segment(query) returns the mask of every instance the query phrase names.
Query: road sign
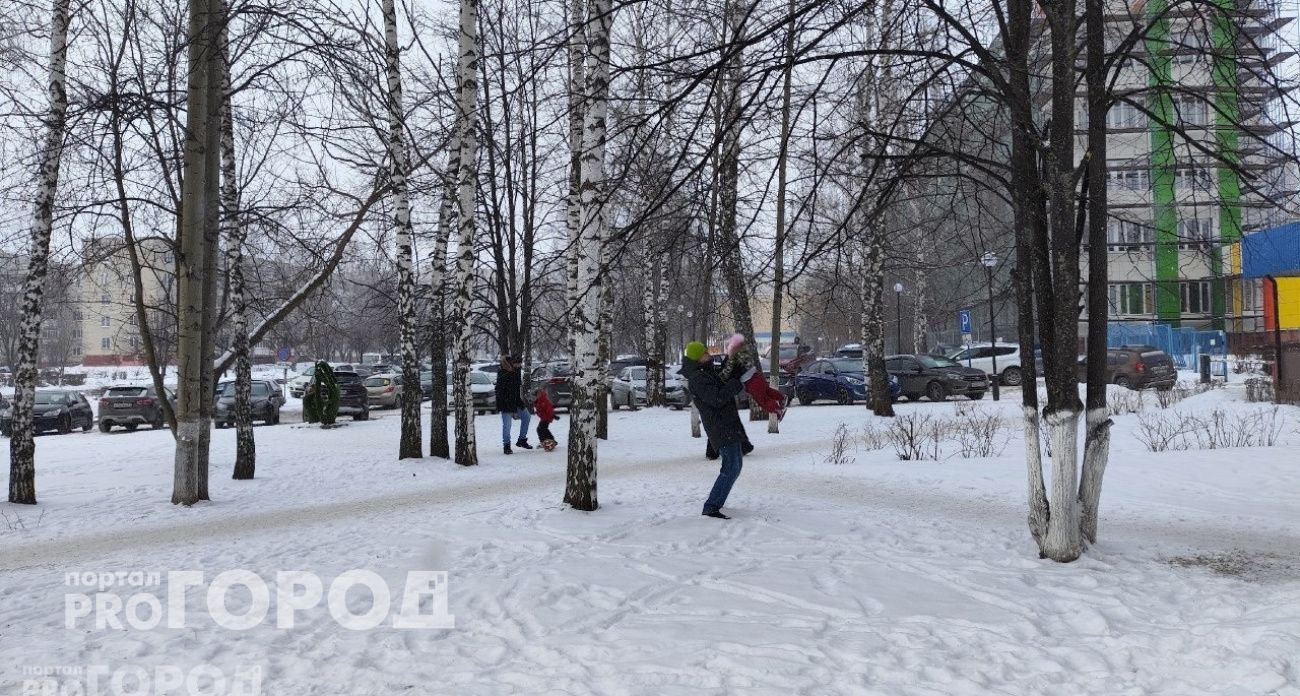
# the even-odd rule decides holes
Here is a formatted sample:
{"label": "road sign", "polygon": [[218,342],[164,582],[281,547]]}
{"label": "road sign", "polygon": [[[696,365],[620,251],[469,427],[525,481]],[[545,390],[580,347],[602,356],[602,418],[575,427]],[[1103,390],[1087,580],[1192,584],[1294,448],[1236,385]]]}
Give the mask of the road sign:
{"label": "road sign", "polygon": [[972,333],[972,321],[971,310],[967,309],[959,310],[959,323],[960,333],[964,334],[968,334]]}
{"label": "road sign", "polygon": [[292,354],[290,347],[284,346],[278,349],[276,354],[278,362],[287,362],[290,358]]}

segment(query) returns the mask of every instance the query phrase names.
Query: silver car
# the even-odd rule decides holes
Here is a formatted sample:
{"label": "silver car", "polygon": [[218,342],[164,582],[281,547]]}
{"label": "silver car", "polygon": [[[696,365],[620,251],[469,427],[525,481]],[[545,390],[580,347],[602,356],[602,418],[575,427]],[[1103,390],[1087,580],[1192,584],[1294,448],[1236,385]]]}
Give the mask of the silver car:
{"label": "silver car", "polygon": [[[610,391],[611,407],[617,409],[621,406],[638,407],[647,405],[647,366],[631,366],[623,369],[612,382]],[[689,404],[689,395],[685,383],[678,374],[665,368],[665,395],[666,403],[676,409],[682,409]]]}

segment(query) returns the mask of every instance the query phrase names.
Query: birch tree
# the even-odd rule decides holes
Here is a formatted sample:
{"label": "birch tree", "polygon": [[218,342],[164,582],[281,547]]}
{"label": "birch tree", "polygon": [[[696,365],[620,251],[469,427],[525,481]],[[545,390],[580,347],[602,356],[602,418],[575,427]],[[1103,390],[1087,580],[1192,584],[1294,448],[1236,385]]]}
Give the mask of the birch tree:
{"label": "birch tree", "polygon": [[66,70],[71,0],[55,0],[51,13],[48,82],[48,105],[44,126],[44,139],[40,154],[39,183],[35,201],[29,246],[29,260],[24,287],[14,394],[11,417],[9,502],[21,504],[36,504],[33,417],[39,343],[43,315],[42,299],[49,266],[49,249],[52,236],[55,200],[57,196],[67,118]]}
{"label": "birch tree", "polygon": [[400,401],[401,425],[399,459],[422,457],[420,410],[421,405],[419,367],[416,349],[414,255],[409,192],[407,177],[410,166],[409,155],[405,140],[405,121],[402,103],[402,88],[396,12],[394,0],[383,0],[383,9],[387,86],[387,105],[389,125],[388,142],[388,167],[394,201],[394,225],[396,229],[396,259],[398,275],[397,297],[403,381]]}
{"label": "birch tree", "polygon": [[[784,44],[781,110],[777,167],[776,217],[775,221],[774,268],[769,384],[772,389],[779,389],[781,367],[782,304],[784,296],[785,244],[787,232],[786,211],[786,197],[789,143],[791,127],[792,79],[795,50],[795,3],[791,0],[788,6],[790,16]],[[768,433],[779,433],[779,421],[776,413],[768,416]]]}
{"label": "birch tree", "polygon": [[452,325],[448,320],[447,303],[447,253],[452,229],[457,225],[456,216],[458,201],[455,183],[459,174],[461,150],[459,139],[461,128],[457,117],[449,146],[436,234],[435,245],[430,271],[432,294],[430,319],[432,340],[429,348],[432,373],[432,389],[430,427],[430,456],[448,459],[451,455],[447,424],[447,401],[445,397],[447,386],[447,354],[446,345],[448,332]]}
{"label": "birch tree", "polygon": [[[251,369],[248,327],[248,304],[245,285],[243,250],[246,237],[245,222],[241,212],[235,144],[228,27],[222,26],[220,38],[220,58],[223,67],[222,76],[220,130],[221,202],[226,250],[226,268],[229,280],[229,299],[232,334],[232,349],[235,359],[235,388],[234,419],[236,430],[236,455],[233,478],[239,480],[253,479],[255,474],[256,448],[252,422]],[[223,15],[229,17],[228,6],[223,0]]]}
{"label": "birch tree", "polygon": [[609,0],[590,0],[585,18],[587,47],[585,74],[583,132],[581,154],[581,210],[579,234],[575,244],[577,297],[571,310],[575,348],[575,361],[573,373],[573,405],[571,412],[566,483],[564,501],[578,510],[593,511],[598,507],[596,484],[597,448],[596,398],[600,393],[600,317],[603,298],[599,281],[607,224],[605,207],[606,187],[605,149],[607,132],[610,44],[613,11]]}
{"label": "birch tree", "polygon": [[476,167],[478,142],[474,126],[478,89],[476,75],[479,53],[477,44],[479,0],[461,0],[459,11],[458,61],[456,82],[457,100],[457,132],[453,140],[460,148],[457,177],[457,209],[456,220],[459,231],[458,241],[456,307],[457,340],[455,346],[454,377],[454,400],[456,439],[455,462],[468,467],[478,463],[474,428],[473,404],[469,384],[469,376],[474,330],[472,319],[475,249]]}

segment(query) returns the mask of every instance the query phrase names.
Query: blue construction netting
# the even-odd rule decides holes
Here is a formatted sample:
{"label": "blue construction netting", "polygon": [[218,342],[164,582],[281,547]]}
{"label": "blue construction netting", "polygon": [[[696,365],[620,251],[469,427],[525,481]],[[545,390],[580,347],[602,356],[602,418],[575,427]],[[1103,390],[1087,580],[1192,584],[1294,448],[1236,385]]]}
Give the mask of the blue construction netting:
{"label": "blue construction netting", "polygon": [[1200,355],[1225,356],[1227,351],[1227,341],[1225,332],[1220,330],[1200,330],[1189,328],[1175,328],[1166,324],[1148,323],[1114,322],[1108,324],[1108,344],[1111,348],[1126,345],[1152,345],[1169,354],[1180,369],[1197,369]]}

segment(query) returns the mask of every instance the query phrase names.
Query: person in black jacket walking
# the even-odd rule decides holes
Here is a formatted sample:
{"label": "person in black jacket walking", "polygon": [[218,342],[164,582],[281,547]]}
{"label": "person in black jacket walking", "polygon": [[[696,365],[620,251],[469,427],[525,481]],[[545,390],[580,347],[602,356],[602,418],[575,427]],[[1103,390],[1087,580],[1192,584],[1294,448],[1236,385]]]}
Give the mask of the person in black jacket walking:
{"label": "person in black jacket walking", "polygon": [[710,443],[721,455],[721,470],[703,507],[702,515],[722,519],[730,519],[720,511],[742,469],[743,452],[742,444],[745,440],[745,432],[737,411],[735,397],[743,388],[743,381],[752,375],[732,375],[724,381],[717,371],[705,346],[697,341],[687,345],[681,373],[686,379]]}
{"label": "person in black jacket walking", "polygon": [[514,445],[524,449],[532,449],[527,440],[530,416],[522,395],[522,359],[517,356],[505,356],[502,361],[495,386],[496,407],[502,421],[502,433],[504,454],[512,454],[511,441],[512,421],[518,419],[521,423],[518,439]]}

